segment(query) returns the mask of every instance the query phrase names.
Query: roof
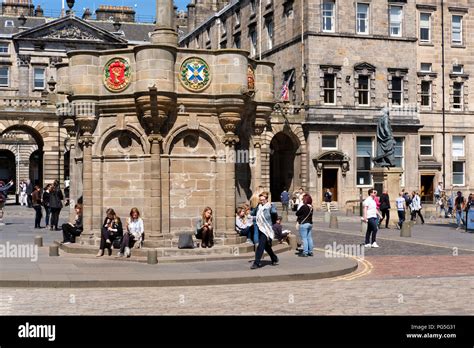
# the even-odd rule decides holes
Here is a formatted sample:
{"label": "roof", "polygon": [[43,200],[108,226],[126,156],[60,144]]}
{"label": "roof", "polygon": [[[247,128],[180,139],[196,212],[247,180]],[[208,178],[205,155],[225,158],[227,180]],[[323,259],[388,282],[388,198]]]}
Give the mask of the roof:
{"label": "roof", "polygon": [[[123,31],[125,39],[129,41],[150,41],[149,33],[155,31],[155,25],[148,23],[138,23],[122,22],[120,31]],[[105,30],[109,32],[115,32],[113,22],[107,21],[88,20],[87,22],[91,23],[93,25]]]}
{"label": "roof", "polygon": [[[20,32],[20,25],[18,20],[18,16],[8,16],[0,15],[0,34],[7,35],[12,35]],[[25,26],[28,29],[40,26],[44,24],[49,20],[45,17],[26,17],[27,19]],[[7,20],[14,21],[14,27],[6,27],[5,25]]]}

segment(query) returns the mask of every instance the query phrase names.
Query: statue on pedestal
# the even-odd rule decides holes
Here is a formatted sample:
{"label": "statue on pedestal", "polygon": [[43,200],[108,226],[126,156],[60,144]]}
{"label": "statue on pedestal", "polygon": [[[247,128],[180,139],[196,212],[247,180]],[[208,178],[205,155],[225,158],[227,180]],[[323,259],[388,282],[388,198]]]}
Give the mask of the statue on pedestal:
{"label": "statue on pedestal", "polygon": [[389,112],[387,108],[384,108],[382,115],[378,121],[377,130],[377,149],[376,156],[373,160],[376,167],[395,167],[395,155],[395,146],[396,142],[394,138],[389,118]]}

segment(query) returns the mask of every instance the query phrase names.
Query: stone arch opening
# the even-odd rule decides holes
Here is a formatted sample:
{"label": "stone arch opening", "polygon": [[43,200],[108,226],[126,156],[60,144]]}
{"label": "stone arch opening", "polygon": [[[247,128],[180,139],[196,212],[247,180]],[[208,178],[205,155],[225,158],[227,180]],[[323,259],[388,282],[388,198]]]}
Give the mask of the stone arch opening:
{"label": "stone arch opening", "polygon": [[298,146],[291,136],[283,132],[278,132],[273,138],[270,144],[270,187],[272,199],[274,201],[279,201],[280,194],[285,189],[294,191],[295,187],[295,162]]}
{"label": "stone arch opening", "polygon": [[[4,149],[0,149],[0,181],[3,181],[5,184],[16,177],[16,159],[15,155],[12,151]],[[12,187],[8,193],[13,195],[15,192],[15,187]]]}
{"label": "stone arch opening", "polygon": [[30,126],[17,124],[10,126],[0,132],[0,146],[10,148],[14,154],[15,158],[15,172],[13,177],[15,180],[17,190],[18,190],[20,181],[30,179],[35,184],[43,186],[43,181],[44,175],[43,170],[44,144],[44,140],[41,134],[34,128]]}

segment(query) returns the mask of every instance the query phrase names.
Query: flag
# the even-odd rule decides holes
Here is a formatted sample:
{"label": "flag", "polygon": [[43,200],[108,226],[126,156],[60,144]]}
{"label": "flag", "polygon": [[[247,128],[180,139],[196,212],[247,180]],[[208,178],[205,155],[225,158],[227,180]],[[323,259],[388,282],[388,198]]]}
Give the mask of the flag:
{"label": "flag", "polygon": [[283,87],[282,85],[281,93],[280,97],[281,101],[289,101],[289,84],[291,80],[294,73],[294,71],[293,69],[288,79],[283,82]]}

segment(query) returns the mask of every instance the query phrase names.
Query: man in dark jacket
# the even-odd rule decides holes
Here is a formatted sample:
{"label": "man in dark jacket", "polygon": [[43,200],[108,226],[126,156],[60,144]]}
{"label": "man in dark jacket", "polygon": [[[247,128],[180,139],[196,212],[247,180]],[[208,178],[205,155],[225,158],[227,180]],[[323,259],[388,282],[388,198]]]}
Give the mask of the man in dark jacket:
{"label": "man in dark jacket", "polygon": [[27,189],[26,187],[27,200],[28,208],[32,208],[32,194],[34,190],[34,186],[31,180],[27,180]]}
{"label": "man in dark jacket", "polygon": [[58,225],[60,212],[63,206],[62,202],[64,198],[63,194],[59,186],[59,182],[56,180],[53,184],[50,194],[50,205],[51,213],[50,230],[53,230],[53,228],[57,231],[62,230],[58,228]]}
{"label": "man in dark jacket", "polygon": [[388,229],[390,217],[390,208],[391,208],[390,204],[390,200],[387,189],[385,189],[382,194],[380,198],[380,211],[382,215],[382,218],[379,223],[379,228],[381,225],[383,220],[387,217],[385,224],[385,228]]}

